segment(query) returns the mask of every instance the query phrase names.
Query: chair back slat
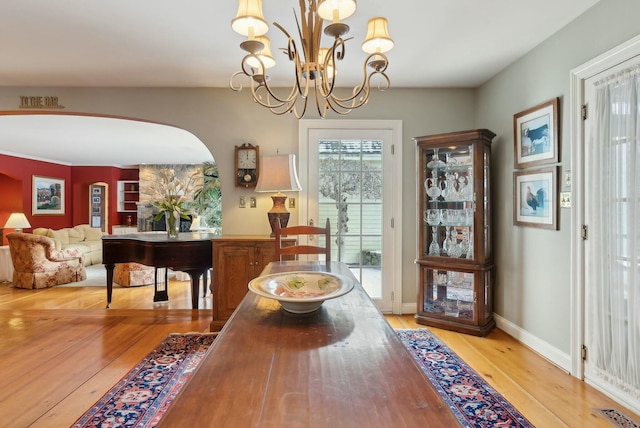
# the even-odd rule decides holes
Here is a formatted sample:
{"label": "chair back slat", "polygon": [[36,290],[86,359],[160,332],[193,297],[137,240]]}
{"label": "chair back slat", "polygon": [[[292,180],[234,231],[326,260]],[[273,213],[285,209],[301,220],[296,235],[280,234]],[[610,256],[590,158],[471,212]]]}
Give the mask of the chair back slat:
{"label": "chair back slat", "polygon": [[[281,261],[283,255],[319,254],[324,254],[326,263],[329,263],[331,259],[330,238],[330,221],[328,217],[324,228],[313,226],[307,226],[301,225],[282,228],[278,219],[276,222],[275,236],[276,254],[276,260]],[[282,246],[282,236],[292,236],[294,235],[298,236],[303,235],[316,235],[325,237],[325,246],[302,244],[297,243],[292,246]]]}

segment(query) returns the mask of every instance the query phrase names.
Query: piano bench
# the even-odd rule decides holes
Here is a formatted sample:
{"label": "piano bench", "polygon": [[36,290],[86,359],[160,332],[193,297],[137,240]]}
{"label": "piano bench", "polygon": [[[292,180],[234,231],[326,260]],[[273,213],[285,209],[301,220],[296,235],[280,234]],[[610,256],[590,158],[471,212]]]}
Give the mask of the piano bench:
{"label": "piano bench", "polygon": [[148,285],[154,284],[155,276],[155,268],[140,264],[138,263],[131,262],[127,263],[119,263],[115,265],[113,277],[113,282],[125,287]]}

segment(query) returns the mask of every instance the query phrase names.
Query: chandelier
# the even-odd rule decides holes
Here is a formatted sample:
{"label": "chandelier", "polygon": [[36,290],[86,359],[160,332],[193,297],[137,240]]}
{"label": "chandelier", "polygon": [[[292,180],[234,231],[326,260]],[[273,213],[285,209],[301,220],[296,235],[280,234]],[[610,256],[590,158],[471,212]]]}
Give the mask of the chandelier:
{"label": "chandelier", "polygon": [[[372,76],[380,75],[383,82],[377,86],[379,90],[389,89],[390,81],[385,72],[388,66],[388,60],[385,53],[395,45],[388,33],[386,19],[381,17],[373,18],[368,21],[367,35],[361,47],[368,55],[363,65],[362,82],[352,89],[351,95],[340,97],[334,92],[337,73],[336,62],[345,57],[345,43],[352,38],[342,38],[349,32],[349,26],[342,22],[356,11],[356,0],[300,0],[300,16],[295,14],[299,40],[299,46],[292,36],[278,23],[273,23],[288,39],[286,48],[281,48],[294,66],[295,80],[288,95],[278,95],[270,85],[266,70],[277,64],[271,53],[270,40],[265,36],[269,27],[262,14],[262,0],[238,0],[238,14],[232,21],[232,30],[248,38],[239,45],[248,54],[242,59],[241,70],[233,74],[230,80],[230,88],[238,92],[243,88],[241,84],[234,84],[234,78],[244,75],[249,78],[251,91],[254,101],[280,115],[292,112],[298,119],[304,116],[311,93],[315,96],[317,111],[324,118],[329,109],[343,116],[368,102]],[[330,21],[324,28],[324,34],[332,40],[330,47],[321,47],[323,20]],[[367,65],[371,68],[368,74]]]}

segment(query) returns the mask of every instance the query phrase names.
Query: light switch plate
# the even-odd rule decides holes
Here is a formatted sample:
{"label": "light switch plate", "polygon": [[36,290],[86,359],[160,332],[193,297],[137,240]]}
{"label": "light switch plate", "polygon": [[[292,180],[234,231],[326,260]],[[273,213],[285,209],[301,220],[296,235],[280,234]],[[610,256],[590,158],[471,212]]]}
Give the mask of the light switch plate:
{"label": "light switch plate", "polygon": [[561,192],[560,195],[560,207],[563,208],[571,208],[571,192]]}
{"label": "light switch plate", "polygon": [[295,198],[289,198],[289,208],[295,208],[296,206],[296,202]]}
{"label": "light switch plate", "polygon": [[565,187],[571,187],[571,171],[569,170],[565,170],[564,173],[564,183]]}
{"label": "light switch plate", "polygon": [[241,208],[245,208],[246,206],[246,201],[245,197],[240,197],[239,203],[239,207]]}
{"label": "light switch plate", "polygon": [[250,197],[250,208],[256,208],[256,198],[254,197]]}

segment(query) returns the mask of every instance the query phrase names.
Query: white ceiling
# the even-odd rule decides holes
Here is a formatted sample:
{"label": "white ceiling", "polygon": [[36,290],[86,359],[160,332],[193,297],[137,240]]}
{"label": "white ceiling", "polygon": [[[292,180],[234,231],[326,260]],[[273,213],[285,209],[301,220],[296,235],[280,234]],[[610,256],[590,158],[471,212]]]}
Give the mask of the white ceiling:
{"label": "white ceiling", "polygon": [[[239,69],[243,54],[239,45],[243,38],[231,30],[230,23],[237,11],[237,0],[191,0],[184,2],[173,0],[1,0],[0,5],[0,86],[137,87],[228,87],[230,76]],[[478,87],[596,3],[599,0],[545,0],[525,1],[503,0],[360,0],[355,14],[346,21],[351,27],[345,60],[339,63],[338,85],[354,86],[360,78],[365,55],[360,49],[368,18],[386,16],[395,46],[388,54],[390,64],[388,72],[393,87]],[[278,65],[269,71],[273,86],[289,86],[291,82],[291,66],[278,48],[286,45],[286,39],[272,24],[268,33]],[[278,22],[293,35],[297,33],[293,10],[299,3],[294,0],[264,0],[264,16],[269,23]],[[31,144],[25,135],[19,146],[23,152],[31,145],[44,146],[33,131]],[[92,128],[82,141],[89,141],[109,131]],[[67,153],[66,163],[85,164],[86,159],[75,158]],[[157,163],[149,155],[160,150],[143,150],[148,163]],[[4,139],[0,139],[0,151],[11,151]],[[93,156],[106,159],[108,152],[117,151],[111,142],[104,156]],[[103,121],[109,129],[117,120]],[[124,136],[116,140],[128,144],[130,139]],[[50,137],[49,129],[39,128]],[[130,133],[129,125],[120,129]]]}
{"label": "white ceiling", "polygon": [[141,121],[115,118],[92,116],[35,114],[36,115],[0,115],[0,153],[76,166],[112,166],[129,167],[144,164],[198,164],[213,159],[212,155],[205,145],[192,133],[177,127]]}

